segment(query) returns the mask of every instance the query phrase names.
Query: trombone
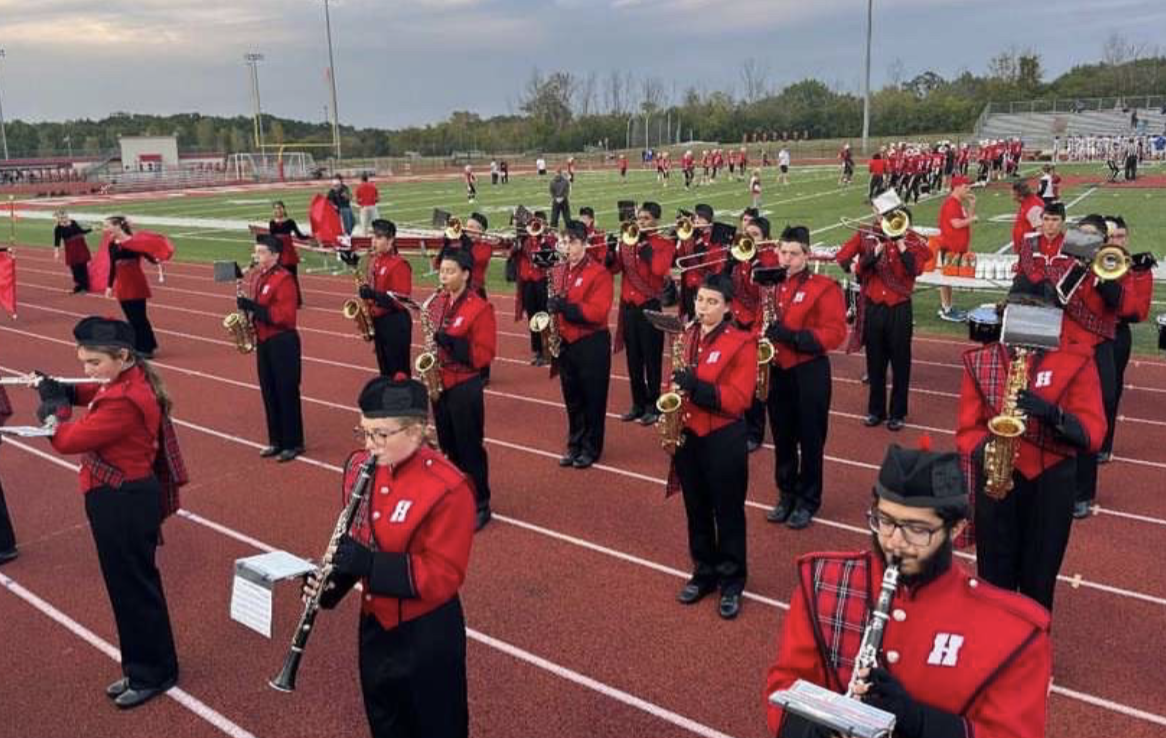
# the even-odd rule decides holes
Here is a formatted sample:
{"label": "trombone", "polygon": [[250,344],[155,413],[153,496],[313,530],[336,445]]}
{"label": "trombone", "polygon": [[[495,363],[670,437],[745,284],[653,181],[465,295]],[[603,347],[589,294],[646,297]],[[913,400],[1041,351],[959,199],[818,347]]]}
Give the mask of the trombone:
{"label": "trombone", "polygon": [[[733,260],[740,262],[747,262],[752,260],[763,250],[772,249],[779,241],[774,239],[761,241],[755,241],[746,235],[737,235],[730,245],[715,248],[700,254],[695,254],[679,257],[676,261],[680,273],[727,262]],[[708,261],[699,261],[707,256],[728,251],[728,256]],[[690,260],[698,263],[688,264]]]}
{"label": "trombone", "polygon": [[844,217],[839,220],[843,226],[859,232],[885,236],[891,239],[897,239],[903,237],[912,227],[911,214],[904,208],[897,208],[882,215],[879,220],[878,224],[881,229],[881,234],[874,230],[874,224],[865,220],[860,220]]}
{"label": "trombone", "polygon": [[664,230],[673,229],[675,238],[682,241],[690,239],[697,230],[711,228],[711,224],[698,226],[694,223],[693,219],[687,216],[679,216],[674,224],[668,225],[659,225],[648,228],[642,228],[634,221],[626,221],[620,225],[621,241],[628,246],[635,246],[639,241],[640,235]]}

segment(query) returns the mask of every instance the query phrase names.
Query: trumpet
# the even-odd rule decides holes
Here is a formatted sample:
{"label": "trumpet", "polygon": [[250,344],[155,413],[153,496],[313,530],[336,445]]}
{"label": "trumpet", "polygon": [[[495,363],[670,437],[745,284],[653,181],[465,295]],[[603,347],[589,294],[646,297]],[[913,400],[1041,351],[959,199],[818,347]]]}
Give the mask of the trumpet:
{"label": "trumpet", "polygon": [[1132,259],[1123,247],[1115,245],[1109,245],[1100,249],[1093,259],[1090,265],[1091,270],[1098,279],[1104,281],[1112,281],[1122,278],[1132,266]]}
{"label": "trumpet", "polygon": [[536,238],[542,236],[546,228],[546,224],[539,218],[532,218],[526,225],[526,231],[528,235]]}
{"label": "trumpet", "polygon": [[463,226],[461,220],[456,217],[452,217],[447,220],[444,230],[444,236],[450,240],[459,240],[463,231]]}

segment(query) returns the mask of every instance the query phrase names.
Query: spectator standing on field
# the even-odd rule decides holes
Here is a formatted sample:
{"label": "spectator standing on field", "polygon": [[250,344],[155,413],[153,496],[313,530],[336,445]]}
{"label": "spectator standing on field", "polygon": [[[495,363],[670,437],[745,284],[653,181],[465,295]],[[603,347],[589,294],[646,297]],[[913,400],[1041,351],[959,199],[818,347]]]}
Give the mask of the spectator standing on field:
{"label": "spectator standing on field", "polygon": [[379,191],[376,185],[368,180],[370,176],[366,173],[361,175],[361,184],[356,188],[355,198],[360,210],[361,236],[371,236],[370,225],[374,220],[380,219],[377,204],[379,200]]}

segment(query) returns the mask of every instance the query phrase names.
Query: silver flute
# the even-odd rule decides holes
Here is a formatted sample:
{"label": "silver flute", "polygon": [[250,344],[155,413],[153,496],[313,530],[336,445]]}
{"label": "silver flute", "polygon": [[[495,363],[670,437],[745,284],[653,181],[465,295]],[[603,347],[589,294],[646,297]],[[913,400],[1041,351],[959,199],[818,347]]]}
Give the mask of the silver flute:
{"label": "silver flute", "polygon": [[0,378],[0,386],[18,386],[37,387],[45,379],[50,379],[60,384],[69,385],[75,385],[95,383],[96,384],[104,384],[109,382],[105,379],[87,378],[67,378],[53,377],[32,374],[26,375],[4,377]]}

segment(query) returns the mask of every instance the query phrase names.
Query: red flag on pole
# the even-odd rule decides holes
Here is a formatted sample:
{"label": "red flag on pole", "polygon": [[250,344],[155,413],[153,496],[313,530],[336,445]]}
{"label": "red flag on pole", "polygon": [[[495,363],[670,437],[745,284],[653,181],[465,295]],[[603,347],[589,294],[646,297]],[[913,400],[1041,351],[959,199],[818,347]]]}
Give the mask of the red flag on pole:
{"label": "red flag on pole", "polygon": [[10,251],[0,252],[0,304],[12,318],[16,318],[17,311],[16,306],[16,269],[15,260]]}
{"label": "red flag on pole", "polygon": [[103,292],[108,287],[111,267],[109,255],[109,245],[112,238],[110,234],[103,234],[100,246],[87,264],[87,268],[89,276],[90,291],[99,294]]}
{"label": "red flag on pole", "polygon": [[339,237],[344,231],[339,216],[336,210],[326,197],[320,194],[315,194],[309,206],[309,221],[313,235],[321,245],[337,246]]}

